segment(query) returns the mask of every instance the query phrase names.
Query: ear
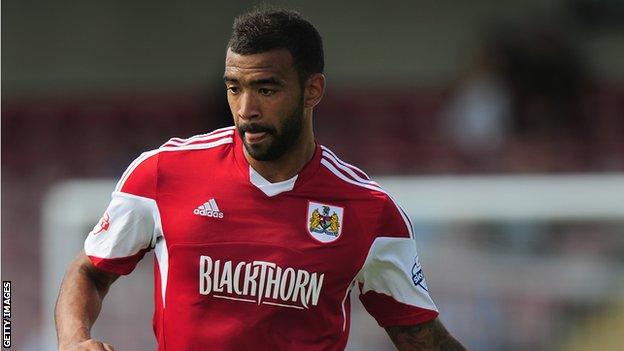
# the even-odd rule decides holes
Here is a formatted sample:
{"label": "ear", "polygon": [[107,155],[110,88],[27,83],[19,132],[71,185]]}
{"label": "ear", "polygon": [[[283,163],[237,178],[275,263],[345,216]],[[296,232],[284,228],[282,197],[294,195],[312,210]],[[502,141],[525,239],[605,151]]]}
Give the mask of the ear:
{"label": "ear", "polygon": [[312,108],[316,106],[321,100],[324,94],[325,88],[325,76],[321,73],[317,73],[311,75],[306,81],[304,88],[304,108]]}

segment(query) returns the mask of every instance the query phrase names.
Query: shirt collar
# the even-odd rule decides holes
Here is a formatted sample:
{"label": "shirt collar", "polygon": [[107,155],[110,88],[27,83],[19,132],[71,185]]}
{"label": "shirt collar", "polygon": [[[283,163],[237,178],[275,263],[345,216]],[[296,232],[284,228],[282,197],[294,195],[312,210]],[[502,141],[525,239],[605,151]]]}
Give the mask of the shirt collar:
{"label": "shirt collar", "polygon": [[267,196],[272,197],[299,187],[314,175],[319,168],[322,152],[319,144],[316,143],[314,155],[311,159],[298,174],[289,179],[284,181],[271,183],[256,171],[248,162],[243,151],[244,146],[237,130],[234,136],[234,153],[236,162],[241,171],[250,183],[261,191]]}

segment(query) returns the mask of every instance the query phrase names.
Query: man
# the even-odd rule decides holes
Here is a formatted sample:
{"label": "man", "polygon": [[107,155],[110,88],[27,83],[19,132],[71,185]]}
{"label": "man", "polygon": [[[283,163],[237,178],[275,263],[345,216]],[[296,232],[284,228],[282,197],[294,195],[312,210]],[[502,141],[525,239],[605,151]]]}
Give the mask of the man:
{"label": "man", "polygon": [[129,166],[117,185],[106,213],[86,239],[84,252],[70,266],[62,285],[55,313],[60,350],[113,350],[112,346],[90,338],[90,331],[110,285],[121,275],[130,273],[146,251],[155,250],[155,303],[154,328],[160,350],[342,350],[346,346],[349,327],[349,291],[358,284],[363,304],[401,350],[464,350],[437,319],[438,312],[428,294],[408,217],[390,197],[360,170],[343,162],[328,149],[315,143],[311,113],[323,96],[325,84],[322,40],[315,28],[294,11],[254,11],[236,19],[227,51],[224,78],[235,126],[187,139],[174,138],[155,150],[143,154]]}

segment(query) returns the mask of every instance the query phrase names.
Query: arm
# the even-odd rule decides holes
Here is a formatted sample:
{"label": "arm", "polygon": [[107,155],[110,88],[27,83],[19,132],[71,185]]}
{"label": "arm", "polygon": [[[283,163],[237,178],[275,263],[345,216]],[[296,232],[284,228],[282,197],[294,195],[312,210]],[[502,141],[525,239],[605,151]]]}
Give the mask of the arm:
{"label": "arm", "polygon": [[95,267],[83,251],[70,265],[62,282],[55,310],[55,318],[58,337],[59,350],[113,350],[112,346],[91,339],[90,330],[99,314],[103,299],[112,283],[119,277],[115,274],[103,271]]}
{"label": "arm", "polygon": [[385,328],[391,339],[399,351],[466,351],[466,349],[460,342],[453,338],[440,321],[437,318],[431,321],[416,325],[387,327]]}

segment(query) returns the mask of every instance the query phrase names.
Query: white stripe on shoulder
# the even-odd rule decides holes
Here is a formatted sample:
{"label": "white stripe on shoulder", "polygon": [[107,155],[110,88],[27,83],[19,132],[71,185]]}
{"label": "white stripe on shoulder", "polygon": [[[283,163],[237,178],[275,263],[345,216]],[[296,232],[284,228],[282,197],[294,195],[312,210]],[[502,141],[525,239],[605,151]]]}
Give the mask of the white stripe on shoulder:
{"label": "white stripe on shoulder", "polygon": [[214,140],[210,142],[181,146],[163,146],[157,149],[149,151],[143,153],[129,165],[118,182],[115,188],[115,191],[120,191],[130,175],[140,164],[149,158],[161,152],[208,149],[227,144],[233,143],[233,137],[223,137],[220,139]]}
{"label": "white stripe on shoulder", "polygon": [[323,151],[322,156],[326,159],[330,161],[338,168],[345,172],[353,179],[364,184],[368,184],[379,187],[377,183],[371,180],[367,176],[367,179],[363,178],[359,175],[351,168],[347,165],[346,165],[338,159],[333,154]]}
{"label": "white stripe on shoulder", "polygon": [[180,143],[185,141],[186,139],[181,138],[177,137],[171,137],[167,142],[163,144],[163,146],[172,142],[176,143]]}
{"label": "white stripe on shoulder", "polygon": [[172,138],[160,147],[181,146],[188,145],[194,143],[206,142],[225,136],[233,135],[235,127],[229,127],[225,128],[221,128],[206,134],[197,135],[186,139],[177,138]]}
{"label": "white stripe on shoulder", "polygon": [[173,137],[168,140],[159,147],[177,145],[188,141],[192,139],[208,136],[220,130],[216,130],[208,133],[200,134],[191,136],[187,138],[175,137]]}
{"label": "white stripe on shoulder", "polygon": [[387,193],[383,189],[376,185],[360,182],[348,177],[343,173],[337,169],[335,165],[326,158],[322,158],[321,163],[339,178],[348,183],[372,190],[378,191],[383,193]]}
{"label": "white stripe on shoulder", "polygon": [[381,192],[387,195],[397,209],[403,220],[406,226],[408,232],[410,236],[410,238],[414,238],[412,224],[409,218],[405,212],[388,193],[377,184],[373,182],[375,185],[372,184],[359,182],[348,177],[337,169],[334,164],[325,158],[321,158],[321,163],[339,178],[344,181],[348,183],[356,185],[364,188]]}
{"label": "white stripe on shoulder", "polygon": [[139,164],[146,160],[150,157],[154,155],[158,152],[158,149],[142,153],[139,157],[134,160],[123,173],[114,190],[116,192],[120,192],[125,182],[129,176]]}
{"label": "white stripe on shoulder", "polygon": [[156,150],[163,151],[174,151],[181,150],[202,149],[209,148],[227,143],[231,143],[233,140],[231,133],[229,134],[223,134],[218,136],[214,136],[214,138],[198,140],[193,143],[186,143],[181,145],[169,146],[168,145],[162,146]]}
{"label": "white stripe on shoulder", "polygon": [[393,197],[388,194],[387,193],[388,196],[399,212],[407,228],[410,238],[414,238],[413,226],[411,221],[409,217],[402,207],[398,205],[398,204],[394,199]]}
{"label": "white stripe on shoulder", "polygon": [[353,165],[343,161],[332,151],[328,148],[322,145],[321,146],[322,150],[332,155],[338,162],[344,166],[348,167],[355,171],[360,173],[361,174],[368,180],[370,180],[370,178],[364,171],[357,167]]}

